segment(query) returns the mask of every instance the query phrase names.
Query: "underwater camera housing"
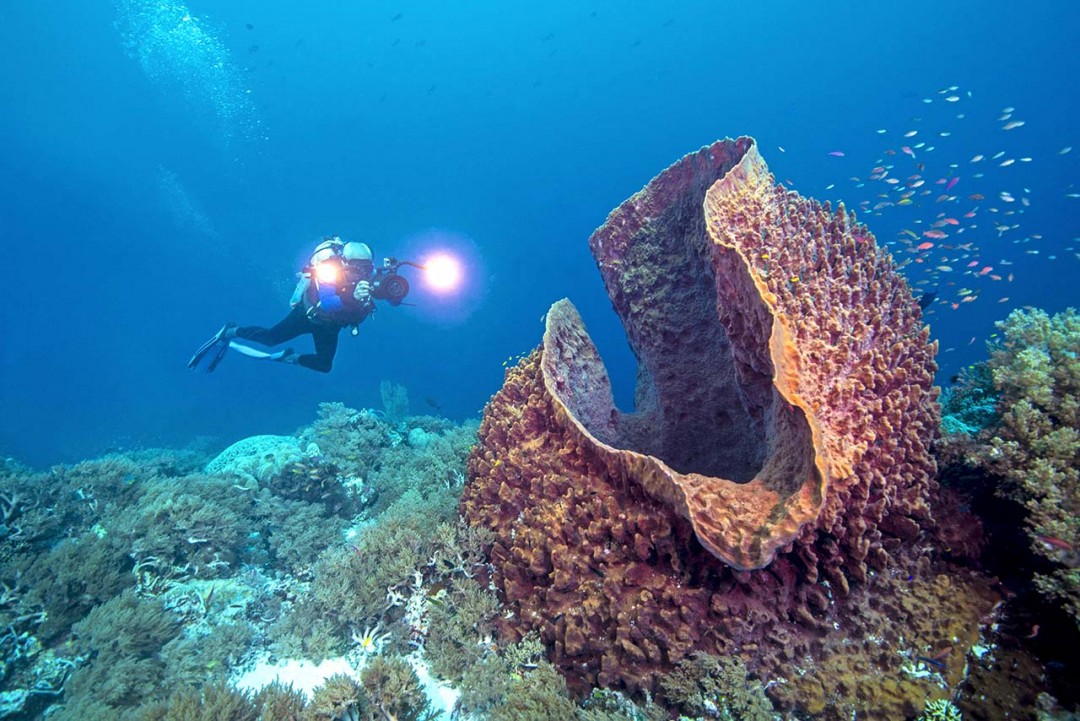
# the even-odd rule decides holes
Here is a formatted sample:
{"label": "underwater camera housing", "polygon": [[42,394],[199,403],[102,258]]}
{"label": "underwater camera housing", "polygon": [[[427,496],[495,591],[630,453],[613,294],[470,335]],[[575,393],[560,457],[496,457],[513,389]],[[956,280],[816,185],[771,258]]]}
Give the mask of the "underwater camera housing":
{"label": "underwater camera housing", "polygon": [[399,261],[394,258],[384,258],[382,266],[376,269],[372,285],[372,296],[377,299],[384,300],[395,306],[400,305],[411,290],[406,278],[398,273],[398,269],[402,266],[410,266],[423,269],[422,265],[409,261]]}

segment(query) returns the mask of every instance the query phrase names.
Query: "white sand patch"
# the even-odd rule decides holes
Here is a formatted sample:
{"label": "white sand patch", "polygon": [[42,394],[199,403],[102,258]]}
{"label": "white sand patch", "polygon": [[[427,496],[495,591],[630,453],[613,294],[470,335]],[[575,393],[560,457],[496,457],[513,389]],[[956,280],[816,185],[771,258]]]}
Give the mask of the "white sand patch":
{"label": "white sand patch", "polygon": [[[237,689],[255,694],[276,681],[284,685],[290,685],[311,700],[314,690],[335,674],[345,674],[359,683],[364,658],[357,659],[357,664],[344,657],[327,659],[318,664],[302,659],[283,659],[271,664],[268,653],[255,662],[254,666],[241,673],[234,673],[230,683]],[[420,653],[415,652],[405,657],[418,676],[424,693],[431,705],[432,710],[438,712],[440,719],[451,719],[458,700],[461,694],[459,690],[433,677]]]}
{"label": "white sand patch", "polygon": [[232,685],[240,690],[256,693],[276,681],[287,686],[291,684],[294,689],[303,692],[309,701],[312,697],[314,690],[334,674],[345,674],[359,682],[359,671],[344,657],[327,659],[318,664],[306,660],[284,659],[271,664],[266,656],[257,661],[254,667],[240,674],[235,674],[231,680]]}
{"label": "white sand patch", "polygon": [[419,653],[411,653],[406,658],[416,673],[422,685],[424,693],[431,705],[432,710],[437,711],[440,719],[451,719],[458,700],[461,694],[459,690],[452,687],[448,684],[434,678],[430,673],[424,660]]}

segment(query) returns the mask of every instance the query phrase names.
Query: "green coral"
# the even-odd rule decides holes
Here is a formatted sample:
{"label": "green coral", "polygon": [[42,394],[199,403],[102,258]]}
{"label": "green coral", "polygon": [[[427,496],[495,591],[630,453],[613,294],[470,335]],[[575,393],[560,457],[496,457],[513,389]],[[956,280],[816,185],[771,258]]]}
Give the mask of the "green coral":
{"label": "green coral", "polygon": [[582,702],[582,706],[577,715],[578,721],[667,721],[671,715],[663,708],[654,703],[648,697],[642,705],[635,703],[621,692],[604,689],[594,689],[590,695]]}
{"label": "green coral", "polygon": [[255,638],[255,632],[248,623],[219,623],[208,628],[198,624],[188,627],[183,634],[168,642],[161,651],[161,658],[167,669],[166,685],[171,687],[185,684],[196,686],[210,681],[223,683],[228,680],[229,673],[249,649]]}
{"label": "green coral", "polygon": [[255,697],[255,704],[259,708],[262,721],[306,721],[305,708],[307,704],[304,694],[291,686],[275,681],[261,690]]}
{"label": "green coral", "polygon": [[390,427],[369,410],[353,410],[341,403],[320,403],[318,410],[319,419],[299,433],[301,442],[307,445],[314,444],[318,447],[322,458],[338,467],[343,474],[361,478],[376,465],[382,450],[391,446]]}
{"label": "green coral", "polygon": [[287,499],[305,501],[323,506],[330,514],[350,518],[358,512],[362,504],[361,500],[362,484],[355,483],[348,485],[342,482],[342,477],[337,466],[318,456],[306,459],[287,463],[279,474],[271,474],[265,482],[272,494]]}
{"label": "green coral", "polygon": [[206,476],[189,476],[151,485],[136,507],[116,519],[112,530],[130,540],[131,554],[136,560],[136,573],[147,572],[155,579],[168,580],[190,576],[203,578],[226,576],[239,560],[238,553],[253,530],[249,517],[253,501],[249,493],[235,488],[227,480]]}
{"label": "green coral", "polygon": [[1034,550],[1057,566],[1053,572],[1035,577],[1042,593],[1062,604],[1080,625],[1080,471],[1080,315],[1072,308],[1052,317],[1040,310],[1015,310],[1006,321],[997,324],[1004,337],[991,347],[991,358],[986,364],[999,397],[1000,422],[985,433],[986,442],[973,453],[975,461],[1003,479],[1001,493],[1024,506],[1028,510],[1027,526]]}
{"label": "green coral", "polygon": [[45,554],[36,557],[23,574],[22,580],[28,589],[23,607],[23,613],[32,608],[41,608],[46,613],[37,635],[47,643],[65,634],[95,606],[104,603],[132,585],[134,581],[127,544],[112,535],[101,537],[92,532],[87,532],[76,538],[62,541]]}
{"label": "green coral", "polygon": [[223,682],[219,682],[198,688],[189,686],[178,689],[165,700],[143,705],[135,715],[136,721],[255,721],[260,718],[259,710],[248,695],[233,689]]}
{"label": "green coral", "polygon": [[163,645],[178,634],[180,627],[158,599],[141,598],[129,590],[94,609],[73,628],[75,638],[74,649],[89,662],[73,673],[65,688],[67,693],[76,698],[83,697],[97,704],[119,710],[137,705],[145,699],[152,698],[164,679],[166,669],[159,652]]}
{"label": "green coral", "polygon": [[437,546],[436,533],[439,523],[451,520],[455,512],[454,504],[441,499],[424,499],[410,492],[379,517],[378,522],[364,527],[350,544],[331,547],[320,556],[313,569],[315,578],[311,590],[272,631],[282,653],[301,653],[310,658],[319,658],[342,652],[351,630],[363,628],[389,611],[388,588],[406,591],[418,570],[426,567]]}
{"label": "green coral", "polygon": [[468,454],[475,442],[478,425],[474,421],[460,425],[438,434],[425,431],[425,443],[418,449],[403,444],[383,451],[378,466],[370,476],[370,483],[377,497],[374,511],[378,512],[389,506],[408,491],[416,491],[425,499],[432,496],[442,496],[449,501],[449,496],[458,496],[464,483],[464,472]]}
{"label": "green coral", "polygon": [[331,546],[341,547],[346,523],[344,519],[327,513],[324,507],[312,503],[280,499],[275,501],[260,504],[265,539],[274,564],[298,575],[308,574],[315,560]]}
{"label": "green coral", "polygon": [[923,713],[918,717],[917,721],[962,721],[962,715],[959,709],[950,701],[945,698],[926,702]]}
{"label": "green coral", "polygon": [[366,705],[370,708],[367,717],[373,721],[380,719],[395,719],[399,721],[417,721],[434,717],[419,679],[411,666],[404,659],[396,657],[391,658],[376,656],[368,661],[361,672],[361,681],[364,691]]}
{"label": "green coral", "polygon": [[461,577],[451,579],[445,593],[432,603],[429,614],[430,628],[425,644],[425,652],[434,674],[458,684],[462,682],[462,674],[488,654],[493,643],[496,622],[501,613],[501,605],[493,592],[473,578]]}
{"label": "green coral", "polygon": [[358,718],[364,706],[363,691],[359,685],[349,676],[342,674],[336,674],[326,679],[314,692],[312,701],[307,711],[307,718],[314,720],[336,721],[347,718]]}
{"label": "green coral", "polygon": [[546,721],[550,719],[575,719],[579,709],[569,697],[564,679],[549,662],[540,662],[532,669],[522,673],[515,674],[510,680],[504,697],[491,710],[488,716],[489,721]]}
{"label": "green coral", "polygon": [[660,679],[660,684],[667,700],[682,712],[694,716],[725,719],[732,721],[771,721],[773,717],[773,707],[760,683],[750,678],[744,663],[737,657],[719,657],[699,652],[679,662],[673,671]]}
{"label": "green coral", "polygon": [[[405,628],[403,596],[425,604],[425,623],[440,624],[430,632],[446,663],[496,654],[492,638],[499,605],[492,592],[471,576],[481,574],[489,536],[455,523],[466,453],[475,439],[476,423],[461,427],[432,416],[404,418],[393,427],[373,413],[327,403],[315,425],[294,438],[277,436],[244,439],[206,465],[206,454],[148,451],[119,454],[35,474],[11,461],[0,461],[0,627],[10,628],[0,661],[0,682],[24,689],[42,682],[58,694],[34,701],[56,719],[190,718],[313,721],[315,711],[295,690],[275,689],[250,700],[223,687],[227,672],[265,632],[270,619],[287,617],[279,649],[311,651],[310,656],[343,651],[354,629],[377,625],[391,636],[382,652],[401,652],[416,629]],[[355,713],[358,719],[385,719],[381,706],[402,720],[426,714],[414,672],[405,662],[373,661]],[[367,515],[355,538],[343,534],[358,511]],[[42,676],[41,670],[58,653],[60,673]],[[382,493],[378,508],[366,507],[372,493]]]}

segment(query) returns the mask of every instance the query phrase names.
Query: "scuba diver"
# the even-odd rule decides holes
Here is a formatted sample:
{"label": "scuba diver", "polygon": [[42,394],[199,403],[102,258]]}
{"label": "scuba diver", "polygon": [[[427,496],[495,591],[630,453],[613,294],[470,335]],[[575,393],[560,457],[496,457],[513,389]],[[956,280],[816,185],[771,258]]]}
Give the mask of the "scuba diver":
{"label": "scuba diver", "polygon": [[[292,309],[288,315],[271,328],[228,323],[197,350],[187,366],[195,370],[207,356],[211,356],[205,368],[208,373],[215,369],[230,348],[248,357],[298,365],[327,374],[331,370],[341,328],[351,327],[353,336],[358,333],[358,325],[374,312],[376,296],[386,299],[397,306],[408,292],[408,283],[395,272],[400,263],[388,258],[378,273],[374,270],[371,248],[362,242],[343,242],[339,236],[326,237],[316,248],[303,270],[290,302]],[[281,344],[304,334],[313,336],[314,354],[298,354],[291,348],[275,352],[264,352],[236,341],[241,339],[269,347]]]}

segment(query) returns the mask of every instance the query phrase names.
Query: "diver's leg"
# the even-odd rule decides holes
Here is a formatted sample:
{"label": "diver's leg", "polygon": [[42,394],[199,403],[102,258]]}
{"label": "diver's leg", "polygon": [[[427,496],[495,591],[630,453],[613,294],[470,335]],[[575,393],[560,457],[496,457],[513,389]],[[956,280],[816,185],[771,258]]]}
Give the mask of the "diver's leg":
{"label": "diver's leg", "polygon": [[302,305],[298,305],[283,319],[271,328],[256,326],[239,327],[236,332],[237,337],[266,346],[274,346],[311,331],[311,322],[307,319],[305,311]]}
{"label": "diver's leg", "polygon": [[330,372],[337,349],[340,327],[317,325],[310,330],[313,338],[316,354],[305,354],[298,357],[297,362],[303,366],[324,373]]}

